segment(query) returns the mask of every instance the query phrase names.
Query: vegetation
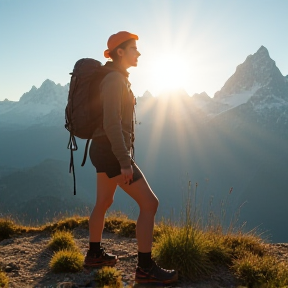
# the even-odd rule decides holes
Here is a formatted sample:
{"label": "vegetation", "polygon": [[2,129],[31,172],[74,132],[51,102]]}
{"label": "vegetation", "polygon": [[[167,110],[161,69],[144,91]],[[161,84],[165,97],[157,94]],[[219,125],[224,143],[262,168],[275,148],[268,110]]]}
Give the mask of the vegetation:
{"label": "vegetation", "polygon": [[11,237],[16,233],[16,227],[13,221],[9,219],[0,219],[0,241]]}
{"label": "vegetation", "polygon": [[153,255],[157,262],[168,269],[177,269],[181,276],[191,280],[195,280],[209,275],[217,270],[222,265],[231,271],[239,280],[243,285],[250,287],[285,287],[288,283],[288,263],[280,262],[274,257],[268,255],[262,239],[253,231],[249,233],[245,233],[239,228],[238,230],[230,225],[228,229],[224,230],[223,220],[225,216],[224,205],[223,201],[221,205],[221,214],[218,218],[212,212],[209,216],[213,215],[206,224],[201,223],[201,219],[196,206],[192,206],[193,200],[196,199],[197,185],[196,183],[196,189],[188,195],[185,207],[182,211],[182,215],[181,222],[177,225],[170,221],[163,222],[159,227],[155,243],[153,249]]}
{"label": "vegetation", "polygon": [[77,250],[60,250],[54,254],[49,264],[49,265],[53,272],[57,273],[66,272],[77,272],[82,270],[83,266],[84,256]]}
{"label": "vegetation", "polygon": [[[190,194],[184,208],[180,223],[164,220],[160,224],[155,226],[154,237],[153,256],[160,265],[168,269],[177,269],[182,277],[192,280],[198,280],[218,271],[219,267],[225,267],[239,279],[239,283],[248,287],[260,287],[271,288],[288,286],[288,263],[281,262],[275,257],[268,254],[263,241],[255,231],[244,233],[241,228],[230,227],[225,230],[221,218],[225,213],[221,207],[221,217],[216,217],[211,212],[209,216],[213,215],[204,226],[198,213],[197,207],[192,207],[193,199],[197,199],[194,194]],[[76,216],[37,227],[30,227],[18,225],[11,220],[0,219],[0,240],[11,237],[16,234],[32,231],[49,231],[53,232],[49,246],[56,251],[49,264],[53,272],[76,272],[82,269],[84,257],[77,249],[71,230],[77,227],[83,227],[88,228],[88,218]],[[136,223],[123,214],[114,213],[105,218],[105,230],[127,237],[135,237]],[[110,267],[104,267],[96,273],[96,280],[100,286],[122,287],[120,272]],[[1,271],[0,278],[0,287],[5,287],[5,278],[5,274]]]}
{"label": "vegetation", "polygon": [[0,218],[0,241],[4,239],[10,238],[17,234],[19,235],[24,233],[33,232],[41,232],[46,231],[51,232],[59,230],[72,230],[77,227],[88,228],[88,217],[82,217],[75,215],[74,217],[70,217],[66,218],[50,223],[46,223],[45,225],[37,226],[28,226],[22,225],[17,223],[11,219],[7,218]]}
{"label": "vegetation", "polygon": [[153,255],[157,262],[167,269],[176,269],[181,272],[182,275],[190,279],[194,279],[204,275],[207,275],[212,272],[213,266],[209,258],[209,242],[205,238],[205,234],[190,227],[179,227],[168,225],[163,229],[163,233],[156,239],[156,243],[154,246]]}
{"label": "vegetation", "polygon": [[262,257],[258,255],[251,253],[247,253],[246,255],[234,261],[232,267],[236,274],[241,280],[242,284],[246,285],[249,287],[264,287],[268,288],[281,287],[287,287],[288,283],[288,263],[280,262],[273,257],[266,255]]}
{"label": "vegetation", "polygon": [[98,285],[96,286],[99,287],[103,287],[105,286],[119,288],[123,287],[122,278],[119,271],[116,268],[112,267],[103,267],[103,268],[97,271],[95,277],[95,279]]}
{"label": "vegetation", "polygon": [[3,288],[7,288],[8,286],[9,281],[8,278],[5,273],[0,271],[0,287]]}
{"label": "vegetation", "polygon": [[65,231],[57,230],[52,236],[52,238],[48,245],[52,250],[57,251],[66,249],[69,250],[74,250],[76,249],[76,245],[72,234],[70,231]]}

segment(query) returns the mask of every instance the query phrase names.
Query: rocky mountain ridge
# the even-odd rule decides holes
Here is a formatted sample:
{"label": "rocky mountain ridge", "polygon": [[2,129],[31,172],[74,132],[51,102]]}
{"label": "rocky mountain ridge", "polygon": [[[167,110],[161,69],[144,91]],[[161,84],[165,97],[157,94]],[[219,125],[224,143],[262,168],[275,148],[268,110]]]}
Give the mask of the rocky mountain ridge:
{"label": "rocky mountain ridge", "polygon": [[63,121],[64,117],[63,107],[66,105],[68,92],[68,85],[62,86],[59,84],[56,85],[52,80],[46,79],[38,89],[34,85],[30,91],[23,94],[18,102],[5,99],[4,101],[0,101],[0,126],[6,126],[16,125],[18,127],[27,127],[35,125],[41,125],[50,126],[59,125],[61,120]]}
{"label": "rocky mountain ridge", "polygon": [[[173,107],[176,102],[183,102],[183,109],[178,109],[179,117],[193,113],[197,110],[202,116],[202,121],[214,118],[226,111],[247,104],[247,107],[252,108],[253,112],[260,114],[270,114],[279,122],[288,123],[288,76],[283,76],[277,67],[274,60],[270,58],[267,48],[261,46],[255,54],[249,55],[243,63],[237,66],[235,73],[228,79],[220,91],[215,93],[214,98],[210,98],[205,92],[199,94],[195,94],[191,97],[183,90],[167,92],[154,99],[149,91],[146,91],[142,97],[138,97],[138,102],[137,111],[142,118],[145,102],[173,102]],[[29,92],[24,93],[18,102],[13,102],[6,99],[0,102],[0,125],[3,126],[12,124],[22,126],[43,125],[48,126],[63,125],[64,121],[64,110],[67,100],[69,85],[62,86],[47,79],[43,83],[39,89],[33,86]],[[279,115],[278,119],[273,113]],[[152,109],[157,106],[152,104]],[[186,111],[190,109],[191,113]]]}

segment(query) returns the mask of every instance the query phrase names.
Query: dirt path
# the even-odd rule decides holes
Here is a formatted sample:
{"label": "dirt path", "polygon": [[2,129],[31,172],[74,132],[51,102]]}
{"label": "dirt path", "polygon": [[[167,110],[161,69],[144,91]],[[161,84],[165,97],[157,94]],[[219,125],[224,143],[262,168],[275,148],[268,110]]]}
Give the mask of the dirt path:
{"label": "dirt path", "polygon": [[[9,288],[31,287],[48,288],[64,287],[62,288],[93,287],[97,284],[93,281],[94,271],[83,270],[82,272],[74,273],[64,273],[54,274],[49,268],[49,262],[53,253],[47,246],[51,236],[46,232],[40,233],[29,233],[13,238],[4,240],[0,242],[0,264],[10,279]],[[137,261],[137,250],[136,239],[121,237],[115,234],[105,232],[103,235],[103,243],[107,250],[118,255],[120,261],[117,262],[116,267],[121,273],[125,285],[133,285],[134,274]],[[219,268],[219,271],[206,280],[198,283],[180,281],[174,287],[193,287],[197,288],[222,287],[237,287],[236,280],[227,269]],[[73,232],[76,243],[84,256],[88,247],[88,229],[76,228]],[[288,261],[288,244],[271,244],[266,246],[271,253],[277,256],[280,260]],[[63,282],[67,282],[66,287]]]}

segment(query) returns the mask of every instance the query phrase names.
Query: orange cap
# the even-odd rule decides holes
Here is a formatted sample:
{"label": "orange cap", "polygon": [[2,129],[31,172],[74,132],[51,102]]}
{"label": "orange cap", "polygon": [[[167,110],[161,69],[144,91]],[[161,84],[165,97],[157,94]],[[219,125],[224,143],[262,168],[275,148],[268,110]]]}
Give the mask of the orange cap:
{"label": "orange cap", "polygon": [[137,40],[140,38],[135,34],[133,34],[126,31],[121,31],[117,33],[110,36],[107,42],[107,47],[109,48],[104,51],[104,55],[106,58],[110,58],[109,52],[113,51],[114,49],[122,43],[128,40],[133,39]]}

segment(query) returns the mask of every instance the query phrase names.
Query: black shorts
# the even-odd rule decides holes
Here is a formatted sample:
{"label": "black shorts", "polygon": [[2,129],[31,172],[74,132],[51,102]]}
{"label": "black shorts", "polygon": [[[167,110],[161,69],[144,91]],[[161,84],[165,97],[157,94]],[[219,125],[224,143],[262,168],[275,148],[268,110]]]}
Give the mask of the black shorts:
{"label": "black shorts", "polygon": [[[116,157],[112,151],[111,144],[106,136],[102,136],[97,138],[97,140],[93,140],[90,147],[89,154],[92,163],[96,169],[96,172],[98,173],[105,172],[110,179],[121,174],[121,167],[119,162]],[[135,160],[131,159],[131,164],[133,168],[133,183],[143,177],[143,175],[141,171],[134,161]]]}

